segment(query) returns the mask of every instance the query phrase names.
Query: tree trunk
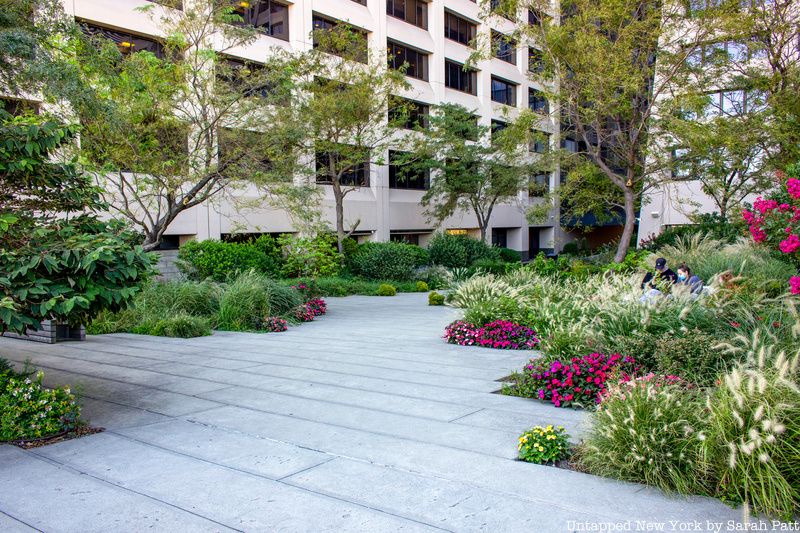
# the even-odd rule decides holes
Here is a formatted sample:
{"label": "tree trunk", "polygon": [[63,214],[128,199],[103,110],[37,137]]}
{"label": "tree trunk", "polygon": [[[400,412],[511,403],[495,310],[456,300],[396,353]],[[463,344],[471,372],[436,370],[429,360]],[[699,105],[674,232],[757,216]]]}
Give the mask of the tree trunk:
{"label": "tree trunk", "polygon": [[344,222],[343,197],[340,186],[334,182],[332,187],[335,201],[336,226],[337,236],[337,247],[339,253],[344,253],[343,246],[343,241],[345,237]]}
{"label": "tree trunk", "polygon": [[628,251],[630,242],[632,237],[636,221],[635,204],[635,200],[633,192],[630,187],[625,187],[624,194],[624,202],[625,222],[623,230],[614,259],[615,263],[620,263],[624,261]]}
{"label": "tree trunk", "polygon": [[480,238],[482,242],[487,243],[488,224],[486,223],[481,223],[480,225],[479,223],[480,229]]}

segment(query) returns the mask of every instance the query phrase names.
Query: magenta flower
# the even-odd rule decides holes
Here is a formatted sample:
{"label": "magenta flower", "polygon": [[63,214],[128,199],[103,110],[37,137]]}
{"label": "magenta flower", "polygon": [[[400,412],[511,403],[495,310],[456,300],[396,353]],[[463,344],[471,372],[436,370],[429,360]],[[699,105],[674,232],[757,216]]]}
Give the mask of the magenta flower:
{"label": "magenta flower", "polygon": [[789,281],[790,285],[791,292],[794,296],[800,294],[800,276],[792,276]]}
{"label": "magenta flower", "polygon": [[789,178],[786,185],[788,194],[795,199],[800,199],[800,180],[793,178]]}
{"label": "magenta flower", "polygon": [[800,236],[792,234],[787,238],[779,243],[779,248],[781,252],[786,254],[793,253],[799,249],[800,249]]}

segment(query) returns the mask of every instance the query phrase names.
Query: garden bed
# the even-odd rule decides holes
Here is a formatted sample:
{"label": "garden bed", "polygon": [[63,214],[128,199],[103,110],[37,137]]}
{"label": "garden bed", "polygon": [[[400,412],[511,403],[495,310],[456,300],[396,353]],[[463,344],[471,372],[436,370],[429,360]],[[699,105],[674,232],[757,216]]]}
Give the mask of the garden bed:
{"label": "garden bed", "polygon": [[0,442],[4,444],[14,445],[23,449],[31,449],[49,445],[102,432],[106,429],[88,426],[81,426],[72,430],[62,432],[54,435],[31,439],[20,439]]}

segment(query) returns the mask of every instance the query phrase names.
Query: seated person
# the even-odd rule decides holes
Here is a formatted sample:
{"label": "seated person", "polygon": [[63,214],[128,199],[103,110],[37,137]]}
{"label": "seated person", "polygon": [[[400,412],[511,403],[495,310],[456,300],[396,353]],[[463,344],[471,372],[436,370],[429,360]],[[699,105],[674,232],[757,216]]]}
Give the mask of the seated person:
{"label": "seated person", "polygon": [[690,294],[696,296],[702,293],[704,286],[703,281],[696,275],[692,275],[690,268],[683,262],[678,268],[677,272],[678,280],[678,285],[689,287]]}
{"label": "seated person", "polygon": [[654,281],[666,281],[672,283],[676,283],[678,279],[677,275],[672,270],[667,267],[667,263],[665,258],[661,257],[656,260],[655,267],[657,273],[648,272],[645,276],[641,283],[641,287],[643,290],[649,285],[650,288],[657,288]]}

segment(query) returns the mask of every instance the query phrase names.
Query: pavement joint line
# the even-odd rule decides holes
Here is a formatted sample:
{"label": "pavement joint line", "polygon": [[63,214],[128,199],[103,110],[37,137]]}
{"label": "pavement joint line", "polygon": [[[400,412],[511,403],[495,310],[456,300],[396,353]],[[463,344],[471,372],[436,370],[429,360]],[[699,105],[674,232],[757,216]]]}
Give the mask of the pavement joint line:
{"label": "pavement joint line", "polygon": [[[533,503],[537,503],[559,508],[566,511],[585,514],[589,514],[584,511],[565,506],[558,501],[528,497],[476,483],[459,479],[453,479],[437,474],[420,470],[412,470],[388,463],[373,461],[359,457],[337,453],[317,448],[302,445],[289,441],[274,438],[214,424],[191,420],[186,421],[206,427],[287,445],[331,456],[329,459],[274,480],[284,482],[293,486],[298,486],[290,482],[290,478],[328,463],[336,459],[342,459],[347,460],[431,479],[443,481],[460,483],[469,487]],[[625,520],[623,515],[600,514],[596,516],[611,520]],[[638,493],[648,488],[644,486],[634,491]],[[392,437],[398,440],[414,440],[401,437]],[[517,460],[499,457],[503,460],[515,462]],[[362,430],[355,430],[361,432],[371,434],[375,433]],[[447,446],[432,443],[436,446],[447,448]],[[472,450],[471,453],[486,455]],[[160,448],[157,444],[152,446]],[[137,441],[138,439],[130,438]]]}
{"label": "pavement joint line", "polygon": [[[245,385],[233,385],[204,378],[191,378],[175,374],[153,372],[158,374],[213,383],[218,383],[226,385],[220,388],[192,395],[150,385],[142,385],[111,378],[94,375],[83,372],[60,369],[44,364],[37,364],[37,367],[75,374],[81,376],[124,384],[129,384],[140,387],[199,399],[224,404],[228,403],[207,398],[202,396],[210,393],[237,387],[305,400],[315,401],[349,407],[356,407],[380,413],[395,414],[405,414],[401,412],[362,406],[357,404],[345,403],[332,400],[323,400],[306,396]],[[391,397],[401,397],[448,405],[463,406],[463,404],[410,396],[384,393],[362,389],[318,383],[322,385],[338,388],[384,395]],[[414,418],[442,422],[448,422],[439,418],[420,416],[414,416]],[[303,380],[293,380],[289,378],[281,378],[294,381],[307,382]],[[156,411],[155,414],[164,414]],[[227,404],[236,406],[240,404]],[[119,366],[111,364],[110,366]]]}
{"label": "pavement joint line", "polygon": [[[209,378],[188,376],[171,372],[163,372],[156,369],[146,369],[121,365],[115,363],[93,362],[93,364],[109,366],[119,368],[129,368],[161,375],[219,384],[224,385],[218,389],[203,392],[198,394],[205,394],[234,387],[238,387],[318,401],[328,401],[261,388],[249,385],[237,385],[219,381]],[[263,376],[301,383],[311,383],[324,386],[362,392],[367,392],[449,405],[464,406],[464,404],[453,401],[445,401],[426,397],[395,393],[388,393],[371,389],[334,384],[307,379],[286,377],[269,374],[258,374]],[[124,383],[171,393],[195,397],[206,400],[198,395],[190,395],[163,388],[158,385],[141,385],[134,383],[73,370],[65,370],[43,364],[37,366],[103,380]],[[201,365],[194,365],[215,370],[247,374],[241,369],[223,369]],[[457,388],[456,390],[468,392],[478,395],[485,394],[493,394],[493,392]],[[406,383],[405,381],[391,380],[369,376],[360,376],[372,379],[401,383]],[[59,355],[53,355],[62,359],[85,361],[84,359]],[[512,413],[518,413],[516,411],[504,409],[500,406],[496,406],[491,409]],[[249,368],[272,365],[271,363],[262,363]],[[180,361],[170,361],[165,364],[176,363],[192,365]],[[436,387],[435,385],[410,382],[415,384]],[[339,405],[353,405],[339,402],[330,401]],[[377,411],[395,413],[395,411],[387,411],[369,408]],[[463,415],[449,421],[457,420],[468,415]],[[441,420],[427,417],[419,417],[424,419]],[[489,408],[485,406],[477,410]],[[304,367],[288,367],[292,368],[306,368]],[[472,404],[468,407],[477,407]]]}
{"label": "pavement joint line", "polygon": [[4,515],[15,521],[20,523],[36,531],[40,532],[44,531],[40,529],[13,515],[8,512],[4,511],[0,508],[0,514]]}
{"label": "pavement joint line", "polygon": [[290,473],[285,475],[278,478],[274,478],[274,481],[282,482],[284,480],[292,476],[303,473],[335,460],[340,457],[336,455],[324,452],[319,453],[325,453],[330,456],[323,461],[307,467],[301,469],[295,472]]}
{"label": "pavement joint line", "polygon": [[[228,369],[182,361],[158,359],[150,359],[154,361],[159,361],[158,365],[167,364],[173,364],[177,363],[198,366],[211,369],[238,372],[250,368],[267,365],[321,371],[323,370],[297,365],[286,365],[278,363],[264,362],[257,362],[245,368],[235,369]],[[454,377],[479,381],[496,381],[491,379],[485,380],[462,376],[453,376],[449,374],[442,374],[431,372],[425,372],[413,370],[395,369],[388,369],[420,374],[430,376],[435,376],[445,378],[450,378]],[[114,366],[131,369],[166,374],[155,368],[148,368],[96,361],[87,361],[94,364]],[[369,365],[361,363],[352,363],[337,360],[336,362],[342,364],[348,364],[356,366],[363,366],[385,370],[388,368],[377,365]],[[335,373],[344,375],[364,377],[374,379],[386,379],[362,374],[354,374],[346,372],[331,371],[325,370],[325,372]],[[62,354],[47,354],[53,357],[57,357],[65,359],[87,362],[86,358],[76,357],[72,357]],[[281,354],[271,354],[286,357],[295,357],[299,359],[319,361],[319,358],[304,357],[300,356]],[[434,386],[427,383],[397,379],[391,379],[390,381],[423,385]],[[442,385],[441,387],[460,391],[479,392],[472,389]],[[248,360],[224,358],[217,359],[247,362],[254,362]],[[35,355],[42,355],[38,352],[30,351]],[[208,356],[204,352],[196,355]],[[172,374],[177,376],[184,377],[177,374]],[[118,355],[127,355],[125,354],[115,354]],[[132,357],[141,357],[139,356],[129,356]]]}
{"label": "pavement joint line", "polygon": [[[508,457],[479,451],[474,449],[446,445],[435,442],[416,439],[384,432],[375,431],[348,425],[339,424],[328,422],[323,422],[314,419],[298,416],[293,414],[289,415],[282,413],[235,404],[227,404],[227,406],[253,411],[259,413],[265,413],[290,419],[294,419],[341,428],[358,431],[370,435],[375,435],[424,444],[431,444],[456,450],[479,454],[488,457],[512,460]],[[227,426],[214,426],[219,428],[234,429]],[[512,433],[500,430],[492,430],[494,431],[511,434]],[[436,421],[443,423],[449,423],[442,421]],[[466,428],[471,426],[462,426]]]}
{"label": "pavement joint line", "polygon": [[112,481],[82,470],[73,466],[39,454],[35,449],[30,450],[23,450],[23,452],[37,459],[70,472],[93,479],[102,483],[130,493],[138,495],[159,503],[179,510],[237,532],[246,533],[242,530],[237,528],[190,510],[136,490],[130,487],[116,483]]}
{"label": "pavement joint line", "polygon": [[453,423],[464,418],[472,415],[481,411],[483,411],[487,408],[480,408],[474,411],[447,421],[449,423]]}
{"label": "pavement joint line", "polygon": [[[405,520],[442,530],[442,528],[429,523],[378,508],[340,496],[314,490],[282,481],[286,476],[279,478],[272,478],[265,475],[218,463],[214,461],[191,455],[112,431],[107,431],[117,437],[172,454],[241,474],[282,484],[321,497],[335,500]],[[104,482],[109,484],[149,498],[162,503],[185,511],[228,528],[244,533],[244,531],[197,513],[187,510],[182,507],[138,491],[131,488],[97,476],[68,464],[47,457],[41,456],[35,451],[26,451],[42,459],[44,459],[56,465]],[[303,469],[290,475],[309,470],[338,458],[333,454],[325,454],[333,457],[307,468]]]}
{"label": "pavement joint line", "polygon": [[[372,357],[405,363],[422,363],[434,366],[440,366],[446,368],[463,368],[484,371],[488,369],[483,366],[473,366],[466,364],[463,360],[459,360],[457,356],[462,354],[448,354],[454,357],[453,363],[445,363],[438,361],[431,361],[423,358],[431,353],[427,352],[401,352],[380,346],[375,347],[377,352],[386,353],[408,353],[421,356],[422,357],[413,359],[388,357],[373,354],[369,356]],[[330,342],[308,342],[303,338],[303,345],[314,344],[326,348],[326,353],[346,355],[352,355],[352,352],[343,350],[331,349]],[[238,352],[259,355],[263,353],[263,349],[254,346],[252,347],[237,348]],[[267,348],[292,349],[296,343],[290,343],[283,341],[278,341],[284,344],[274,344],[266,346]],[[222,347],[216,346],[202,345],[198,344],[196,347],[202,351],[218,349]],[[188,355],[193,352],[176,352],[172,351],[173,353]],[[159,339],[156,337],[141,335],[146,339]],[[531,350],[530,354],[538,354],[538,350]],[[504,367],[498,367],[497,371],[506,371]],[[144,345],[149,344],[145,342],[140,343]],[[128,346],[132,348],[137,348],[137,346]],[[507,357],[513,356],[515,354],[509,354]]]}

